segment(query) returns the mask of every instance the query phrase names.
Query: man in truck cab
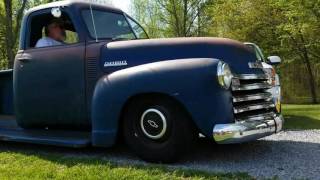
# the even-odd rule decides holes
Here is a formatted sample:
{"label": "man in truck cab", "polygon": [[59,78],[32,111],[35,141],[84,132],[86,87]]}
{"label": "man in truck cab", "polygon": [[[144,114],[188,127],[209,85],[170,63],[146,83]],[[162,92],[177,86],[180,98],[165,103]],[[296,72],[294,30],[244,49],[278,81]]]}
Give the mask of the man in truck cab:
{"label": "man in truck cab", "polygon": [[45,34],[46,36],[42,38],[37,41],[36,46],[37,48],[44,47],[52,46],[63,45],[66,38],[66,34],[65,30],[63,26],[63,21],[62,21],[59,19],[53,19],[45,28]]}

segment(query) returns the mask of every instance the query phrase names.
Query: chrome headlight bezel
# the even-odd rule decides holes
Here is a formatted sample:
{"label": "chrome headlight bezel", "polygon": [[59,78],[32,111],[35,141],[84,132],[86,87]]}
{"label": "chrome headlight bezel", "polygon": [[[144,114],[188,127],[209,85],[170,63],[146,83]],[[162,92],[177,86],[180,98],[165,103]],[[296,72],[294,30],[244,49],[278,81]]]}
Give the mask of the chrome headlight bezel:
{"label": "chrome headlight bezel", "polygon": [[222,61],[221,60],[218,64],[217,69],[217,73],[218,81],[221,87],[223,87],[225,89],[229,89],[231,85],[233,77],[233,75],[230,68],[228,64]]}

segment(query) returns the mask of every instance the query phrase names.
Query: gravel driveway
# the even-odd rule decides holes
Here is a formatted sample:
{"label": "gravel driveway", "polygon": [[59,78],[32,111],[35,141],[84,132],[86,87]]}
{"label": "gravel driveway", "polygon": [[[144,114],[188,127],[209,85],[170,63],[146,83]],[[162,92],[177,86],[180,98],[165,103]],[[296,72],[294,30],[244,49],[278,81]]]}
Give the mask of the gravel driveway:
{"label": "gravel driveway", "polygon": [[[181,168],[192,169],[216,172],[247,172],[258,179],[263,178],[270,178],[276,176],[282,179],[320,179],[320,130],[310,130],[306,131],[290,131],[282,132],[254,142],[238,145],[215,145],[205,140],[199,142],[198,148],[193,154],[177,163],[169,166],[175,168]],[[0,153],[3,151],[14,151],[18,152],[25,151],[39,152],[41,153],[54,152],[62,153],[67,156],[96,157],[116,162],[122,164],[148,164],[141,161],[124,147],[117,147],[109,149],[102,149],[90,148],[78,150],[63,148],[56,148],[45,146],[25,145],[13,143],[5,143],[0,149]]]}
{"label": "gravel driveway", "polygon": [[202,144],[203,149],[198,151],[195,156],[185,162],[180,164],[179,166],[217,172],[247,172],[251,175],[258,178],[278,176],[281,179],[320,179],[320,130],[310,130],[308,131],[288,131],[273,135],[257,141],[240,145],[227,145],[214,147],[207,144]]}

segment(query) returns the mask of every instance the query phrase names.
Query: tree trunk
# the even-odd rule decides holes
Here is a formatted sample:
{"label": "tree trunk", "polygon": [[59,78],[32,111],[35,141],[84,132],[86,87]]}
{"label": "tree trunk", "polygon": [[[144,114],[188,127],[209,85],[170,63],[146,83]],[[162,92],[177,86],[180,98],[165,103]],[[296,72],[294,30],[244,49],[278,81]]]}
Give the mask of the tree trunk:
{"label": "tree trunk", "polygon": [[200,9],[201,0],[200,2],[197,6],[197,13],[198,11],[197,17],[198,23],[197,32],[197,36],[200,37],[202,35],[201,30],[202,27],[200,26],[202,25],[201,22],[202,21],[201,18],[201,7]]}
{"label": "tree trunk", "polygon": [[10,0],[4,0],[6,16],[5,14],[6,35],[5,39],[6,41],[6,52],[8,60],[8,65],[10,69],[13,67],[14,57],[14,47],[13,38],[14,40],[13,34],[13,30],[12,13],[12,1]]}
{"label": "tree trunk", "polygon": [[308,79],[310,87],[311,96],[312,98],[312,102],[313,104],[317,104],[318,103],[317,99],[316,84],[314,76],[312,70],[311,63],[309,57],[308,50],[305,45],[305,41],[303,36],[301,32],[300,33],[300,38],[302,42],[303,46],[302,51],[303,51],[303,55],[306,67],[307,67],[308,75]]}
{"label": "tree trunk", "polygon": [[310,90],[312,98],[312,102],[313,104],[317,104],[318,103],[317,98],[316,88],[315,83],[314,75],[313,75],[311,66],[309,58],[307,52],[305,52],[303,56],[304,56],[305,61],[308,73],[308,79],[310,87]]}
{"label": "tree trunk", "polygon": [[184,0],[183,3],[184,3],[183,8],[183,36],[186,37],[187,37],[187,26],[188,16],[187,18],[188,14],[188,0]]}
{"label": "tree trunk", "polygon": [[23,13],[26,7],[27,1],[28,0],[22,0],[20,8],[16,11],[15,16],[16,27],[13,26],[14,19],[13,13],[12,0],[3,0],[5,7],[5,31],[6,37],[5,35],[6,49],[6,54],[8,61],[8,68],[13,68],[14,61],[16,48],[16,44],[18,40],[21,20],[23,16]]}

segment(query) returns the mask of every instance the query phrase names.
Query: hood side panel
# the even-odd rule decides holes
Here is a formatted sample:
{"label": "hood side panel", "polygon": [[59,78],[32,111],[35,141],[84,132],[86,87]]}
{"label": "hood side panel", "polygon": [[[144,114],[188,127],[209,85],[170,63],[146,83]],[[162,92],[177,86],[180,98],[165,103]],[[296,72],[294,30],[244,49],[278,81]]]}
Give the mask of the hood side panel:
{"label": "hood side panel", "polygon": [[[213,58],[222,60],[228,63],[233,72],[234,73],[239,74],[262,73],[262,71],[258,69],[249,69],[248,62],[256,62],[256,57],[253,52],[240,42],[228,39],[218,38],[173,38],[171,39],[162,39],[140,40],[136,40],[115,42],[111,42],[107,44],[102,48],[100,65],[105,73],[111,73],[118,70],[143,64],[167,60],[191,58]],[[110,65],[110,63],[121,63],[116,65]],[[104,68],[105,62],[107,66]]]}

